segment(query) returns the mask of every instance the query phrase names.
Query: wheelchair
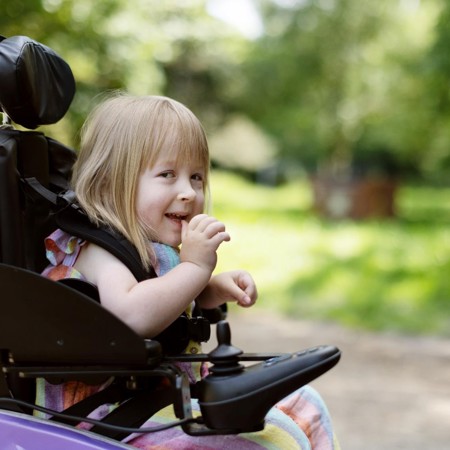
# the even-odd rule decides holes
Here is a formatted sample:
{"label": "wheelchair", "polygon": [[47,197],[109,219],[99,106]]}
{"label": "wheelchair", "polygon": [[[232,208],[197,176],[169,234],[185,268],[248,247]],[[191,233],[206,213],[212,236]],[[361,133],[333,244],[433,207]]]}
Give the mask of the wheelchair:
{"label": "wheelchair", "polygon": [[[0,37],[0,104],[4,122],[0,129],[0,280],[1,292],[0,339],[0,437],[7,448],[61,449],[109,449],[132,448],[119,441],[124,435],[134,432],[157,432],[176,425],[192,436],[236,434],[261,430],[268,410],[281,399],[334,367],[342,354],[335,346],[323,345],[291,353],[268,354],[246,353],[232,345],[230,328],[223,310],[209,312],[200,321],[208,339],[211,324],[215,323],[218,346],[207,354],[191,355],[170,351],[157,339],[143,339],[99,304],[90,285],[55,282],[38,275],[46,265],[44,240],[57,226],[58,210],[71,204],[72,199],[67,183],[76,155],[75,151],[35,129],[42,125],[53,125],[65,115],[75,95],[75,81],[69,65],[50,48],[25,36],[15,36],[8,38]],[[75,380],[93,383],[112,377],[116,380],[114,396],[122,413],[97,421],[87,418],[91,405],[85,405],[74,411],[49,411],[35,405],[35,382],[38,377],[54,383]],[[139,428],[144,421],[142,417],[134,417],[131,411],[144,404],[145,419],[164,405],[172,405],[177,421],[150,429]],[[209,374],[191,389],[186,374],[179,369],[176,362],[209,362]],[[200,415],[193,415],[190,398],[198,399]],[[93,423],[93,428],[86,432],[75,426],[82,422]],[[35,410],[50,414],[45,420],[32,415]],[[163,379],[165,387],[156,393],[155,382]]]}

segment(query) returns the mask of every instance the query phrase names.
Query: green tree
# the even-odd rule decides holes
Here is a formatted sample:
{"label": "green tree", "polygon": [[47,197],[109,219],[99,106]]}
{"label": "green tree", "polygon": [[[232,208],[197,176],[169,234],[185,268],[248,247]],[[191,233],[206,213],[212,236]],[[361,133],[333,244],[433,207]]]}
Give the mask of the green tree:
{"label": "green tree", "polygon": [[218,25],[218,21],[207,14],[204,0],[169,1],[149,0],[103,0],[96,2],[89,0],[17,0],[13,2],[3,2],[0,6],[0,29],[3,36],[26,35],[49,46],[59,53],[71,65],[77,84],[77,93],[67,116],[61,125],[65,130],[66,138],[76,145],[78,131],[96,96],[106,91],[121,89],[137,94],[167,94],[185,102],[205,121],[212,124],[217,123],[226,111],[225,103],[221,103],[222,90],[220,86],[228,79],[227,68],[235,47],[239,45],[239,39]]}
{"label": "green tree", "polygon": [[425,95],[423,105],[429,112],[429,118],[425,135],[427,142],[426,147],[427,151],[424,159],[424,166],[430,178],[447,181],[450,168],[450,55],[448,50],[450,46],[450,31],[449,27],[450,17],[450,2],[441,0],[437,3],[440,7],[440,13],[436,22],[434,37],[420,65],[421,78],[424,82],[426,97]]}
{"label": "green tree", "polygon": [[376,153],[386,153],[394,157],[396,163],[408,166],[413,153],[416,163],[420,162],[426,146],[424,129],[429,125],[430,115],[427,104],[423,103],[426,93],[420,75],[420,61],[426,49],[438,9],[436,2],[403,2],[359,0],[314,0],[295,2],[258,0],[265,27],[265,34],[250,47],[247,62],[242,69],[246,83],[237,102],[238,106],[274,135],[281,144],[282,157],[298,161],[311,170],[324,163],[335,170],[349,167],[355,160],[375,157]]}

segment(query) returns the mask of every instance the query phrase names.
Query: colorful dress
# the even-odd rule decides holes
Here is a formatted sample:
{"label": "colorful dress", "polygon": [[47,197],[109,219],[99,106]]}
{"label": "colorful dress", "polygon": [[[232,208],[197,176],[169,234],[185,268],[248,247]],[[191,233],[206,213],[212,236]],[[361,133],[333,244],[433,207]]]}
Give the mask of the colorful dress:
{"label": "colorful dress", "polygon": [[[319,394],[309,386],[304,386],[275,405],[266,416],[264,431],[234,435],[204,436],[195,437],[185,434],[179,426],[161,432],[142,434],[133,434],[122,440],[131,446],[142,449],[196,449],[200,450],[227,449],[239,449],[258,450],[265,449],[336,450],[340,448],[335,435],[328,410]],[[44,270],[43,275],[54,280],[69,278],[86,279],[73,266],[84,244],[83,240],[67,234],[58,229],[46,239],[47,257],[51,264]],[[37,403],[50,409],[61,411],[107,386],[111,380],[101,385],[93,386],[78,382],[68,382],[57,385],[51,384],[40,378],[37,382]],[[160,277],[179,262],[177,250],[161,244],[153,244],[158,258],[153,268]],[[170,405],[152,416],[142,427],[156,426],[177,420]],[[193,384],[208,372],[202,364],[185,364],[181,367],[188,373],[190,380]],[[100,406],[88,416],[97,419],[101,419],[114,409],[116,405],[109,404]],[[192,407],[194,415],[201,415],[197,401],[193,398]],[[200,351],[198,344],[191,342],[187,347],[194,353]],[[79,427],[90,428],[89,424],[83,424]]]}

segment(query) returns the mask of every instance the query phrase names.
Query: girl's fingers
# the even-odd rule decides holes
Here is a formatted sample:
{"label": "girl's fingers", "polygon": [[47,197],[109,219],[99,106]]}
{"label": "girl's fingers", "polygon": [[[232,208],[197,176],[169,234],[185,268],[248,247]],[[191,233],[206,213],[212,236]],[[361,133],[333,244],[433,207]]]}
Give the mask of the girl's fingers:
{"label": "girl's fingers", "polygon": [[225,232],[220,232],[215,234],[215,235],[210,238],[216,245],[217,248],[221,243],[226,241],[230,241],[231,239],[230,235],[227,232],[223,231]]}
{"label": "girl's fingers", "polygon": [[190,230],[202,233],[203,232],[212,224],[218,222],[214,217],[209,216],[205,214],[201,214],[194,217],[189,223],[189,228]]}
{"label": "girl's fingers", "polygon": [[207,214],[199,214],[195,216],[189,221],[189,225],[190,229],[196,229],[199,224],[205,219],[209,217]]}
{"label": "girl's fingers", "polygon": [[205,235],[209,238],[213,237],[219,233],[225,232],[225,226],[222,222],[216,221],[215,222],[209,223],[207,227],[206,227],[204,231]]}
{"label": "girl's fingers", "polygon": [[258,295],[256,285],[252,277],[247,272],[243,272],[240,276],[238,283],[240,287],[245,293],[248,300],[247,303],[249,306],[255,303]]}
{"label": "girl's fingers", "polygon": [[225,231],[225,225],[219,221],[215,218],[205,214],[201,214],[194,217],[189,223],[189,230],[195,231],[206,234],[207,238],[212,238],[218,233]]}

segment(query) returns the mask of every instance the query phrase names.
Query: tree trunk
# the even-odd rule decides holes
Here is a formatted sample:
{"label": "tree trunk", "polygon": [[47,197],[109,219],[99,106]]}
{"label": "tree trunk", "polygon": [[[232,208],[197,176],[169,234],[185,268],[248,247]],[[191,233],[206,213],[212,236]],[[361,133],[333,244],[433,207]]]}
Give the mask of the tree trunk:
{"label": "tree trunk", "polygon": [[332,177],[317,176],[311,179],[313,193],[314,209],[319,215],[327,218],[340,219],[349,218],[353,219],[384,218],[394,217],[396,213],[395,208],[395,199],[398,183],[396,179],[384,178],[366,178],[336,179]]}

